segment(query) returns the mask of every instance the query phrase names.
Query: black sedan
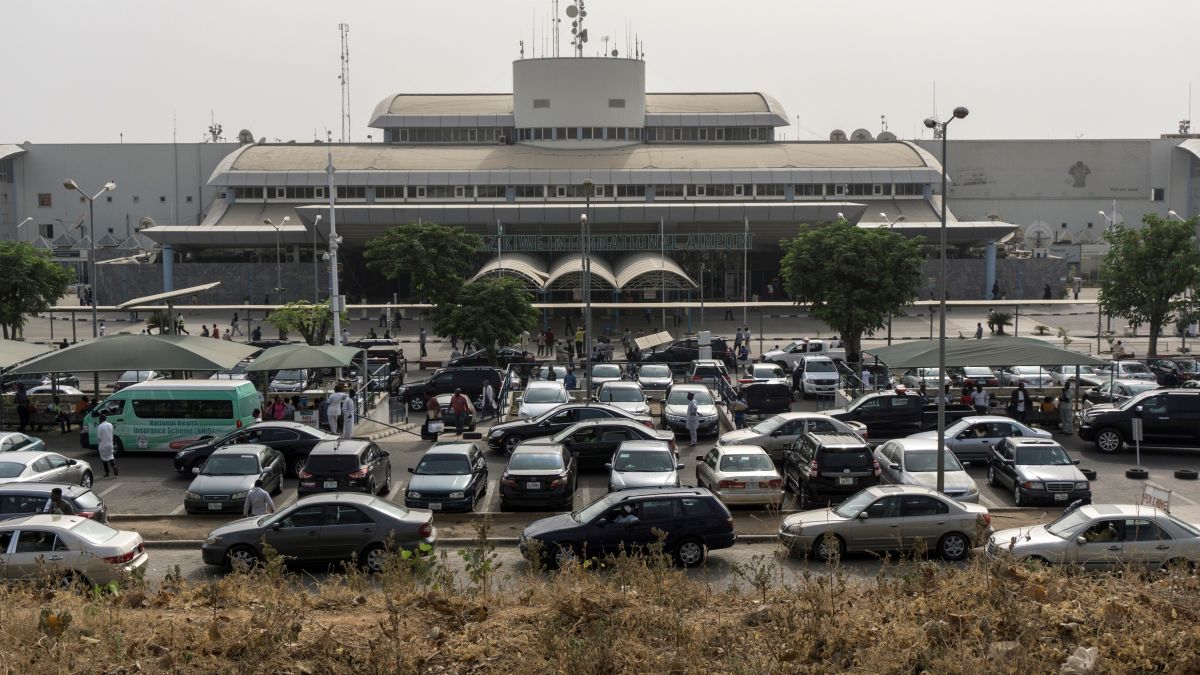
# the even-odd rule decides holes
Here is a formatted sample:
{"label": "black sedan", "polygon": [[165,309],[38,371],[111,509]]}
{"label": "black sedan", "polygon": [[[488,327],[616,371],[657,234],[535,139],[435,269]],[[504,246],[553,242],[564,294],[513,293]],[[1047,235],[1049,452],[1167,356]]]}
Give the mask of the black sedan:
{"label": "black sedan", "polygon": [[249,427],[237,430],[221,437],[191,445],[177,452],[174,457],[174,467],[177,472],[191,476],[193,468],[201,465],[216,449],[235,444],[258,444],[267,446],[282,453],[287,463],[288,475],[296,477],[304,466],[309,453],[317,443],[327,440],[337,440],[337,436],[307,425],[288,421],[259,422]]}
{"label": "black sedan", "polygon": [[474,442],[453,441],[437,443],[428,449],[415,468],[407,469],[413,474],[405,493],[405,506],[409,508],[421,508],[436,511],[472,511],[478,499],[486,493],[488,482],[488,468],[482,452]]}
{"label": "black sedan", "polygon": [[563,404],[535,418],[501,423],[491,427],[487,437],[488,447],[511,454],[513,449],[524,440],[549,436],[561,431],[580,421],[596,419],[615,419],[635,421],[653,429],[653,421],[648,417],[638,417],[612,405],[580,402]]}
{"label": "black sedan", "polygon": [[[496,350],[496,363],[500,368],[504,368],[512,364],[531,363],[536,359],[527,351],[516,347],[504,347]],[[482,349],[453,358],[448,361],[447,367],[484,366],[492,365],[490,361],[486,350]]]}
{"label": "black sedan", "polygon": [[674,433],[668,430],[661,430],[650,428],[638,422],[624,419],[594,419],[577,423],[553,436],[527,440],[521,447],[525,445],[550,448],[561,447],[570,452],[579,464],[601,465],[609,461],[620,445],[626,441],[650,440],[666,442],[672,451],[676,451]]}

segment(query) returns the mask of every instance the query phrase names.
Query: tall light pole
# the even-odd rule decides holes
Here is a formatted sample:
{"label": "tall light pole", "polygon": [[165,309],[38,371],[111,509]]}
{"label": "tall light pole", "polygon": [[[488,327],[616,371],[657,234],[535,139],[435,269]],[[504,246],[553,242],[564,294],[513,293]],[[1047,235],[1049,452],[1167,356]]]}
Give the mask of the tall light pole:
{"label": "tall light pole", "polygon": [[[94,229],[94,200],[106,192],[114,191],[116,187],[115,181],[109,181],[94,195],[89,195],[81,189],[73,179],[67,179],[62,183],[65,188],[76,191],[88,201],[89,209],[89,237],[90,241],[89,260],[90,275],[92,332],[93,338],[98,337],[98,319],[97,315],[98,295],[98,286],[96,282],[97,267],[95,258],[96,244]],[[98,371],[94,371],[94,395],[99,396],[99,378]]]}
{"label": "tall light pole", "polygon": [[19,234],[21,228],[28,223],[34,220],[34,217],[27,217],[19,223],[14,227],[14,240],[19,240],[20,237]]}
{"label": "tall light pole", "polygon": [[[336,346],[341,344],[340,308],[341,301],[339,293],[338,265],[337,252],[341,239],[337,234],[336,227],[336,192],[334,184],[335,169],[332,162],[332,151],[327,149],[327,191],[329,202],[330,220],[329,250],[331,269],[330,286],[333,334],[333,344]],[[337,374],[340,378],[340,367]]]}
{"label": "tall light pole", "polygon": [[1175,219],[1181,222],[1188,222],[1184,218],[1179,215],[1176,211],[1172,210],[1168,210],[1167,214],[1168,220]]}
{"label": "tall light pole", "polygon": [[317,214],[314,220],[313,229],[313,256],[314,304],[319,303],[319,269],[317,249],[317,236],[319,223],[322,218],[322,214]]}
{"label": "tall light pole", "polygon": [[930,117],[924,120],[925,126],[931,129],[940,130],[942,143],[941,164],[941,198],[939,250],[939,296],[938,389],[937,422],[937,490],[943,493],[945,486],[945,393],[946,371],[945,359],[946,343],[946,325],[945,321],[946,303],[947,198],[947,127],[953,120],[965,118],[969,113],[966,107],[959,106],[954,109],[951,117],[942,123]]}
{"label": "tall light pole", "polygon": [[498,276],[503,277],[502,238],[504,230],[501,222],[497,218],[497,238],[498,260],[498,268],[497,266]]}
{"label": "tall light pole", "polygon": [[276,255],[277,253],[276,268],[277,284],[275,290],[277,296],[277,301],[282,299],[283,289],[281,281],[281,251],[280,244],[281,228],[287,224],[290,220],[290,216],[285,216],[279,225],[275,225],[269,217],[264,219],[264,223],[270,226],[275,230],[276,236]]}
{"label": "tall light pole", "polygon": [[583,293],[585,306],[584,327],[584,349],[588,356],[588,363],[585,372],[585,400],[589,400],[593,393],[592,384],[592,372],[593,364],[590,358],[592,342],[591,274],[590,237],[589,217],[590,213],[590,200],[594,186],[592,179],[586,179],[583,183],[585,198],[585,213],[581,215],[581,246],[583,269]]}
{"label": "tall light pole", "polygon": [[885,212],[880,212],[880,217],[884,219],[884,221],[888,223],[889,229],[893,229],[895,225],[906,220],[906,216],[901,214],[897,216],[894,220],[888,217]]}

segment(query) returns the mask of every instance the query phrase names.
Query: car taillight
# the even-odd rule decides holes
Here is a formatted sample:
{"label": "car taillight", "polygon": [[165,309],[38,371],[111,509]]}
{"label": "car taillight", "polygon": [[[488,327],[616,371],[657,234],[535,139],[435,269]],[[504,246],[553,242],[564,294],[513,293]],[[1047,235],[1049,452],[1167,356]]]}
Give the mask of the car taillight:
{"label": "car taillight", "polygon": [[433,527],[431,522],[427,521],[421,525],[418,531],[419,537],[423,538],[427,538],[431,536],[433,531]]}
{"label": "car taillight", "polygon": [[984,513],[982,516],[983,522],[985,527],[991,527],[992,518],[990,514]]}
{"label": "car taillight", "polygon": [[695,382],[699,382],[703,380],[703,376],[696,374],[698,375],[693,375],[691,379]]}
{"label": "car taillight", "polygon": [[752,383],[756,381],[753,379],[740,379],[737,381],[741,384],[750,383]]}
{"label": "car taillight", "polygon": [[744,488],[746,483],[739,481],[731,480],[725,479],[727,480],[721,480],[717,483],[719,488]]}
{"label": "car taillight", "polygon": [[877,459],[873,459],[873,473],[876,477],[881,475],[881,468],[879,463]]}
{"label": "car taillight", "polygon": [[97,513],[93,511],[80,511],[75,513],[76,516],[78,516],[90,519],[94,519]]}
{"label": "car taillight", "polygon": [[777,489],[782,487],[782,480],[778,479],[775,479],[768,482],[767,484],[768,488]]}
{"label": "car taillight", "polygon": [[814,478],[818,476],[818,463],[814,458],[810,463],[808,475],[810,478]]}
{"label": "car taillight", "polygon": [[104,557],[103,559],[106,563],[113,564],[123,564],[132,561],[139,553],[142,547],[139,543],[139,546],[128,552],[120,555]]}
{"label": "car taillight", "polygon": [[506,486],[515,488],[517,483],[515,479],[506,477],[502,479],[502,484]]}
{"label": "car taillight", "polygon": [[302,469],[298,474],[298,478],[304,479],[313,477],[313,474],[306,470]]}
{"label": "car taillight", "polygon": [[550,481],[549,486],[550,489],[555,489],[564,482],[562,479],[557,478]]}
{"label": "car taillight", "polygon": [[356,479],[366,478],[368,474],[368,469],[364,467],[357,471],[353,472],[348,475],[349,478]]}
{"label": "car taillight", "polygon": [[654,429],[655,428],[654,423],[652,420],[643,420],[642,423],[645,426],[650,429]]}

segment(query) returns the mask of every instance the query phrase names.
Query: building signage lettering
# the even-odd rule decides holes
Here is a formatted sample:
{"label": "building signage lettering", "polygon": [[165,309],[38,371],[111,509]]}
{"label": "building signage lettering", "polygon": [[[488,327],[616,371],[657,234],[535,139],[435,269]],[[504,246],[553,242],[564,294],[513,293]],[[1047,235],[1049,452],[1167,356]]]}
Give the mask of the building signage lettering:
{"label": "building signage lettering", "polygon": [[[753,247],[753,233],[699,233],[682,235],[636,234],[614,234],[590,235],[588,241],[591,251],[658,251],[663,249],[674,251],[740,250]],[[482,237],[481,251],[519,252],[572,252],[581,250],[584,237],[580,235],[488,235]]]}

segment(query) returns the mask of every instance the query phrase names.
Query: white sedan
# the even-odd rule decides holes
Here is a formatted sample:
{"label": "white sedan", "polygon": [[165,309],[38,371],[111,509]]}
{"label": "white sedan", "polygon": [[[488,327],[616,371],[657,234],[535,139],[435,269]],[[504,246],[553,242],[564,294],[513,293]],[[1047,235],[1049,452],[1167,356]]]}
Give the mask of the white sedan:
{"label": "white sedan", "polygon": [[86,588],[121,579],[146,566],[148,559],[141,536],[137,532],[117,530],[87,518],[36,513],[5,520],[0,526],[0,577],[8,579],[43,579],[48,575],[65,583],[77,583]]}
{"label": "white sedan", "polygon": [[705,456],[696,457],[698,463],[696,473],[697,486],[708,488],[725,504],[765,504],[778,507],[782,501],[783,494],[782,479],[770,457],[761,447],[750,445],[726,445],[712,448]]}
{"label": "white sedan", "polygon": [[557,380],[551,381],[536,380],[529,383],[523,395],[518,412],[519,419],[531,419],[539,416],[558,406],[571,401],[571,396],[566,390],[562,382]]}
{"label": "white sedan", "polygon": [[651,412],[641,385],[635,381],[611,381],[600,384],[596,400],[603,403],[607,403],[626,411],[633,415],[647,415]]}
{"label": "white sedan", "polygon": [[31,387],[26,393],[30,395],[39,394],[48,394],[64,396],[82,396],[83,392],[78,388],[66,385],[58,385],[54,387],[48,384]]}

